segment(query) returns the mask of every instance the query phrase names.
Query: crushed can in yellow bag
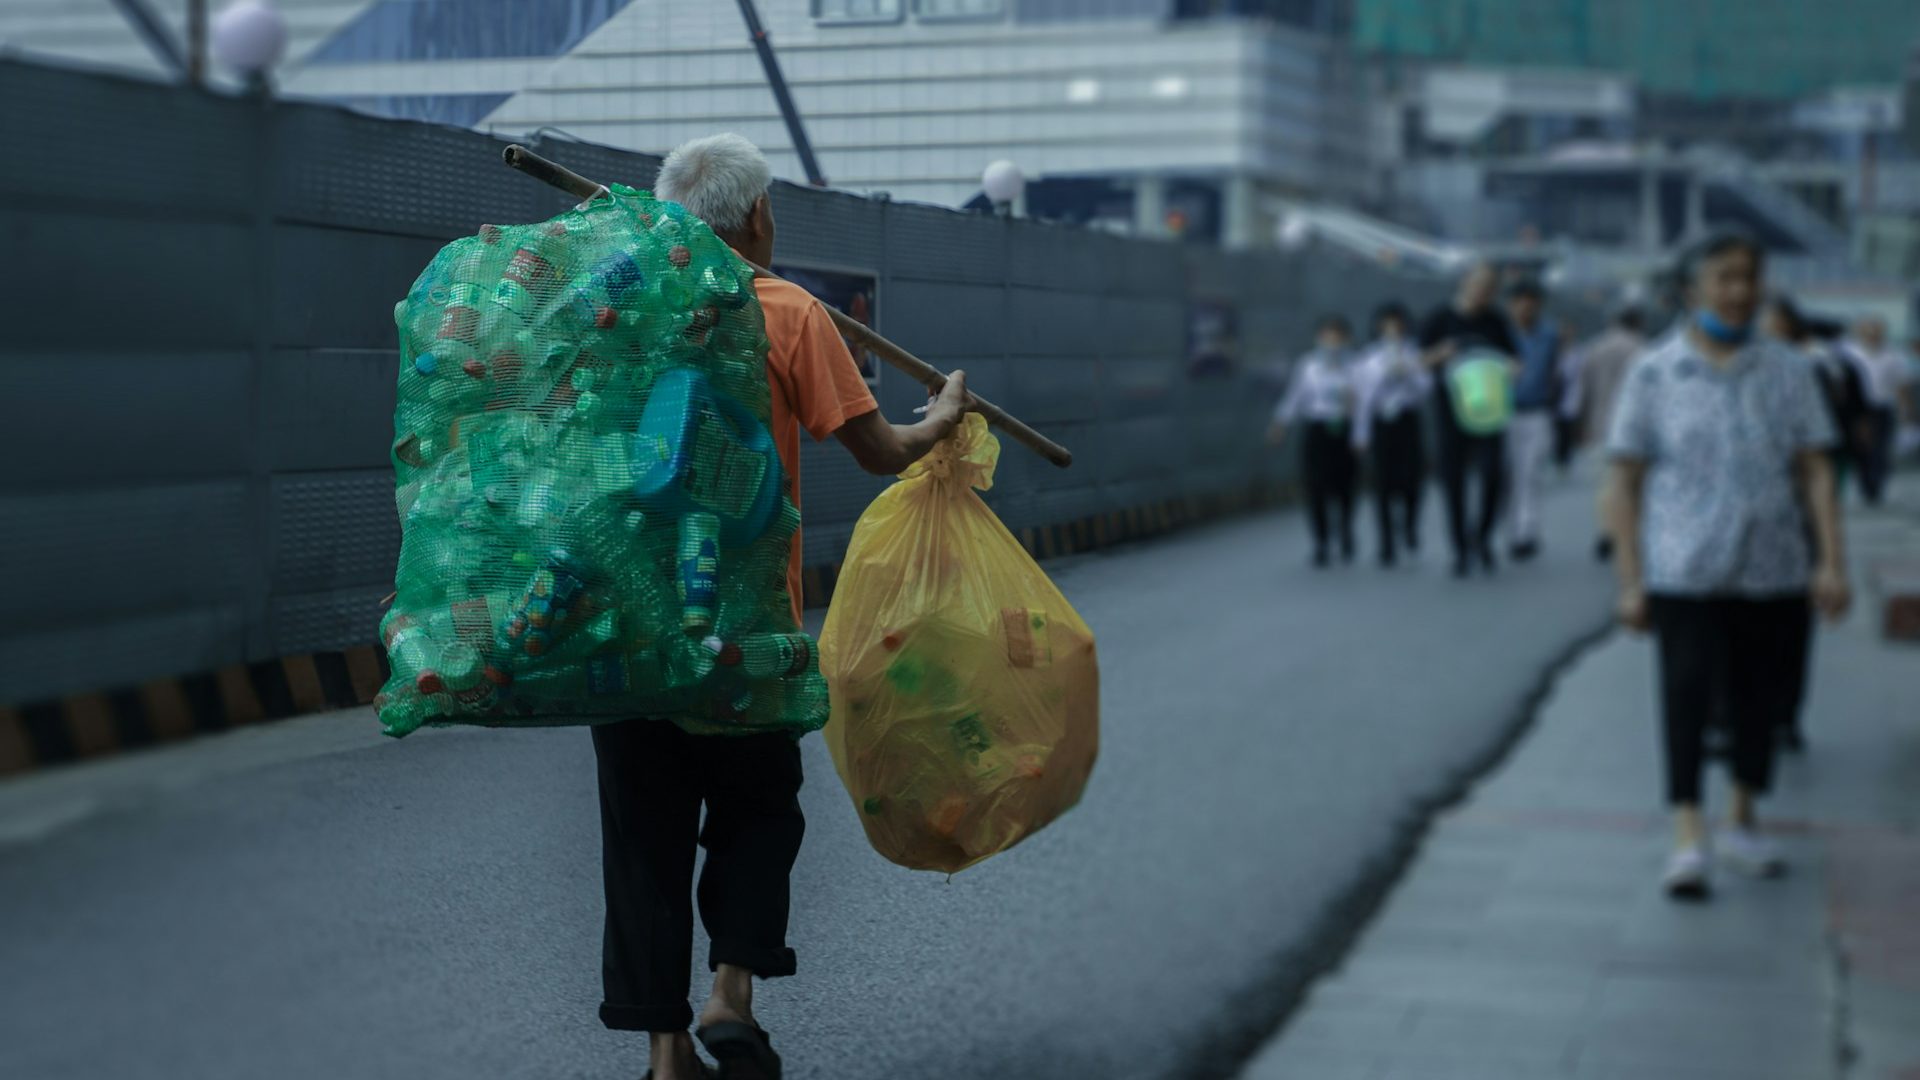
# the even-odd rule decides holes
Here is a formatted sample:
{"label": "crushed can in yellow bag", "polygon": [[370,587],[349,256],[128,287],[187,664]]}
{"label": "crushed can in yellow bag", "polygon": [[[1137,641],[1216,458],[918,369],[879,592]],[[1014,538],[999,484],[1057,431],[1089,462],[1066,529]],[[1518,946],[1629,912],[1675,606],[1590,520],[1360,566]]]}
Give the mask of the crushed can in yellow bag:
{"label": "crushed can in yellow bag", "polygon": [[884,857],[908,868],[955,872],[1006,850],[1052,822],[1080,800],[1098,751],[1098,668],[1092,632],[974,489],[989,489],[1000,448],[979,415],[968,415],[959,429],[877,498],[857,523],[819,643],[833,711],[823,733],[871,843]]}

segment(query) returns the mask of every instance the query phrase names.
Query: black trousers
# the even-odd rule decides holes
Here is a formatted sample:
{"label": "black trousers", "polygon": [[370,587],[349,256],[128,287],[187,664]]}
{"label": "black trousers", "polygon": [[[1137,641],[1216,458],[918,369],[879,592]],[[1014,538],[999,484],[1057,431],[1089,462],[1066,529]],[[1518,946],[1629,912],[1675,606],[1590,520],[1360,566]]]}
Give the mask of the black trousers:
{"label": "black trousers", "polygon": [[1303,470],[1316,553],[1327,553],[1331,528],[1337,525],[1342,552],[1351,555],[1354,548],[1353,518],[1357,473],[1357,464],[1348,425],[1312,421],[1306,426],[1303,445]]}
{"label": "black trousers", "polygon": [[1736,780],[1751,792],[1764,793],[1771,786],[1776,728],[1792,723],[1804,683],[1806,639],[1810,624],[1809,602],[1804,595],[1764,599],[1654,595],[1648,601],[1657,644],[1665,748],[1668,801],[1673,805],[1700,805],[1705,729],[1717,712],[1731,728],[1731,769]]}
{"label": "black trousers", "polygon": [[[1504,496],[1506,473],[1505,434],[1469,435],[1443,419],[1440,441],[1440,465],[1451,535],[1456,555],[1462,559],[1489,546],[1497,523]],[[1477,478],[1480,489],[1478,514],[1469,516],[1468,487],[1471,478]]]}
{"label": "black trousers", "polygon": [[1860,484],[1863,496],[1870,505],[1878,506],[1882,500],[1891,469],[1893,444],[1898,425],[1896,411],[1889,407],[1875,407],[1869,410],[1865,422],[1868,430],[1866,444],[1861,448],[1859,459]]}
{"label": "black trousers", "polygon": [[1803,732],[1802,718],[1808,681],[1813,659],[1815,636],[1815,619],[1810,603],[1794,629],[1791,647],[1795,654],[1795,664],[1789,676],[1785,678],[1786,694],[1791,703],[1791,713],[1778,721],[1782,728],[1798,733]]}
{"label": "black trousers", "polygon": [[793,975],[797,959],[785,943],[790,901],[789,876],[802,841],[804,821],[797,797],[803,779],[798,743],[782,733],[739,737],[689,735],[665,720],[635,719],[593,727],[601,803],[606,914],[603,942],[603,1024],[612,1029],[654,1032],[686,1031],[693,1019],[689,993],[696,842],[708,852],[697,890],[700,915],[712,941],[709,969],[724,963],[744,967],[763,978]]}
{"label": "black trousers", "polygon": [[1417,547],[1420,515],[1424,487],[1425,459],[1421,417],[1418,410],[1409,410],[1389,420],[1376,421],[1372,429],[1371,454],[1381,553],[1389,557],[1395,553],[1397,542],[1403,538],[1409,547]]}

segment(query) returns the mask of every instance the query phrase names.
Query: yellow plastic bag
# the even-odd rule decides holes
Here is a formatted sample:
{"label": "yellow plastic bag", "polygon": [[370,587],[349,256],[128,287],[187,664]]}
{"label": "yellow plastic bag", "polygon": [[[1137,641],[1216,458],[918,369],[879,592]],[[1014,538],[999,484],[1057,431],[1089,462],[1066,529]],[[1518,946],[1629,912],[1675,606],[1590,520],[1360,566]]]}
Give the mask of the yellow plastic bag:
{"label": "yellow plastic bag", "polygon": [[979,415],[969,415],[959,430],[875,499],[856,527],[819,643],[833,711],[823,734],[874,848],[890,860],[910,868],[955,872],[1005,850],[1044,827],[1078,802],[1094,764],[1098,742],[1098,675],[1093,634],[975,491],[989,488],[1000,448]]}

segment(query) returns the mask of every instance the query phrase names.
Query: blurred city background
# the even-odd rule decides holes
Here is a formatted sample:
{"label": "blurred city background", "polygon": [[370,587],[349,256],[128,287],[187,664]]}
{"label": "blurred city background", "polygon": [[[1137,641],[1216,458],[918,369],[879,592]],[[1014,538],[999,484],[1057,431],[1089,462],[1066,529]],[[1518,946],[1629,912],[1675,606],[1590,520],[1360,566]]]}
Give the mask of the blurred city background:
{"label": "blurred city background", "polygon": [[[390,453],[398,356],[392,308],[438,248],[486,223],[543,221],[572,201],[499,164],[516,141],[596,180],[646,187],[672,147],[723,130],[757,143],[774,168],[778,272],[946,370],[1077,453],[1063,472],[1009,445],[988,502],[1092,624],[1104,658],[1103,758],[1084,806],[1011,854],[944,883],[879,863],[812,739],[793,932],[803,974],[769,990],[764,1013],[800,1077],[1790,1077],[1920,1076],[1920,652],[1920,480],[1920,5],[1911,0],[339,0],[335,0],[0,0],[0,394],[13,407],[0,437],[0,566],[0,1076],[639,1076],[645,1054],[598,1027],[598,821],[583,733],[457,729],[386,744],[366,707],[387,672],[376,634],[399,546]],[[1428,551],[1390,572],[1372,566],[1372,506],[1361,508],[1362,566],[1312,573],[1295,445],[1267,446],[1268,419],[1326,315],[1349,319],[1364,343],[1381,304],[1436,311],[1476,263],[1538,286],[1570,357],[1631,309],[1657,334],[1684,306],[1675,256],[1724,229],[1765,247],[1768,287],[1793,299],[1843,366],[1867,324],[1910,374],[1882,400],[1895,476],[1883,503],[1845,481],[1857,612],[1820,640],[1804,757],[1786,761],[1778,803],[1798,871],[1781,889],[1679,914],[1652,887],[1663,852],[1651,653],[1610,628],[1614,579],[1593,553],[1601,433],[1570,404],[1560,466],[1544,484],[1544,554],[1473,588],[1447,577],[1438,498],[1427,498]],[[804,445],[805,597],[817,621],[860,513],[882,486],[829,443]],[[900,420],[925,397],[913,381],[856,353],[883,411]]]}

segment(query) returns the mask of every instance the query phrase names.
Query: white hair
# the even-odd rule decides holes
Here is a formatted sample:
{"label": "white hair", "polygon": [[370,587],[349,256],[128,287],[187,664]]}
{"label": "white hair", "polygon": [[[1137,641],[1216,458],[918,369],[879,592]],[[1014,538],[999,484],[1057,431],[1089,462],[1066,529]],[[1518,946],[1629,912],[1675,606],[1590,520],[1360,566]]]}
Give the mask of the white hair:
{"label": "white hair", "polygon": [[689,141],[671,152],[662,165],[655,182],[656,197],[679,203],[720,234],[736,233],[747,224],[755,202],[765,194],[771,182],[771,172],[763,153],[739,134],[725,133]]}

